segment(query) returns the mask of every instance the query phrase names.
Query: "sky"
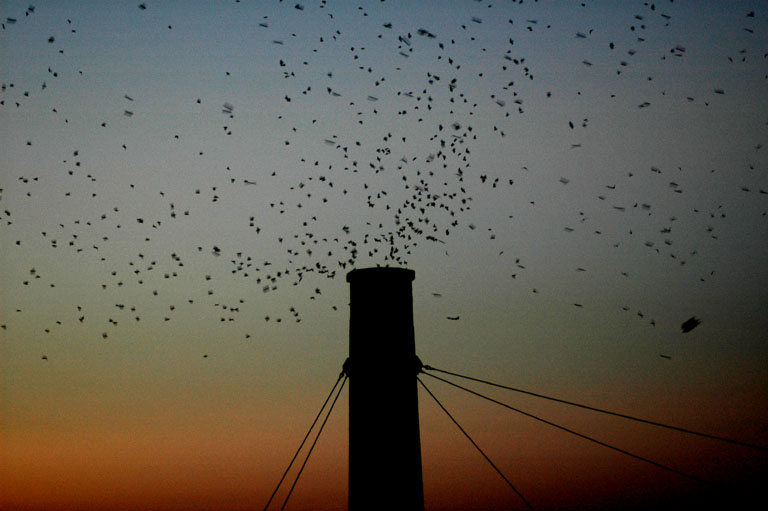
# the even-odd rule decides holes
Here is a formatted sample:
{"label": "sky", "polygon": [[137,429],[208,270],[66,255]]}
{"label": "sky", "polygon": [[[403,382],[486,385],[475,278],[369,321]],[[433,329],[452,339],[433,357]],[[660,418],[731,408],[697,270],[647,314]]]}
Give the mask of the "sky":
{"label": "sky", "polygon": [[[348,354],[349,270],[377,266],[412,268],[415,341],[419,358],[430,366],[633,416],[763,446],[768,445],[768,62],[768,9],[760,1],[324,1],[3,1],[0,11],[0,510],[243,510],[263,507],[336,379]],[[423,375],[422,380],[535,509],[640,509],[748,495],[768,473],[765,451],[683,434],[499,389],[470,386],[521,410],[709,482],[693,481],[512,412]],[[419,391],[425,507],[435,511],[525,509],[525,504],[490,467],[423,389]],[[285,509],[347,509],[347,394],[344,390]],[[692,316],[701,322],[687,333],[680,326]],[[285,486],[271,506],[279,507],[288,492]]]}

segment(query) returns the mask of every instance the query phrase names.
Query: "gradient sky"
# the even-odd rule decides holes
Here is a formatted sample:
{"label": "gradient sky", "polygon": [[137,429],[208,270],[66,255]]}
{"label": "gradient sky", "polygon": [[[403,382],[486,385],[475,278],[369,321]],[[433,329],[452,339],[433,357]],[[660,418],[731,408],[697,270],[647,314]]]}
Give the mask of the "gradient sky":
{"label": "gradient sky", "polygon": [[[0,409],[0,509],[240,510],[262,508],[340,371],[348,350],[348,270],[378,265],[412,268],[417,353],[432,366],[656,421],[763,445],[768,441],[768,11],[760,1],[556,2],[429,1],[291,2],[245,0],[172,2],[66,1],[0,2]],[[535,508],[641,508],[711,496],[711,489],[459,392],[426,376],[422,378]],[[635,424],[521,395],[492,391],[508,404],[742,494],[765,478],[768,462],[762,452]],[[419,389],[425,499],[427,510],[524,509],[523,505],[423,391]],[[287,509],[346,509],[346,392],[342,394]],[[685,335],[679,326],[693,315],[702,323]]]}

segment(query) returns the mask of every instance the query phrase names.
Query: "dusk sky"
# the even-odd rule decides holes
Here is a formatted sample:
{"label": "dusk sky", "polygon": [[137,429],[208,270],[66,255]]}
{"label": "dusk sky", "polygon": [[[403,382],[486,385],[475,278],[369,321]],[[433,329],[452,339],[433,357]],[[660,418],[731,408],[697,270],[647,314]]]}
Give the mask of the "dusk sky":
{"label": "dusk sky", "polygon": [[[416,351],[431,366],[662,423],[764,446],[768,445],[768,7],[764,1],[277,1],[1,1],[0,12],[0,510],[262,510],[349,354],[349,270],[379,265],[412,268]],[[522,410],[713,484],[703,484],[618,453],[457,390],[424,374],[421,378],[535,509],[657,509],[664,504],[746,495],[768,476],[768,455],[762,450],[696,437],[498,389],[470,386]],[[419,391],[425,506],[430,511],[525,509],[525,504],[491,468],[423,389]],[[344,510],[347,504],[347,393],[344,389],[286,509]],[[701,323],[686,333],[680,326],[693,316]],[[269,508],[280,509],[287,487]]]}

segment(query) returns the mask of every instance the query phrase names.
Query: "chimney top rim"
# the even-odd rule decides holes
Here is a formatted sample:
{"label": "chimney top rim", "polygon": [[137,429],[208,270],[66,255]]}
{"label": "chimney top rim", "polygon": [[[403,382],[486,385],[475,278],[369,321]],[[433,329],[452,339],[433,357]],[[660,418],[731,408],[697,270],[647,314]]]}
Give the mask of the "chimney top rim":
{"label": "chimney top rim", "polygon": [[410,269],[398,267],[371,267],[365,268],[354,269],[347,273],[346,280],[350,285],[353,281],[358,282],[362,280],[377,280],[381,279],[392,280],[400,280],[413,281],[415,278],[415,271]]}

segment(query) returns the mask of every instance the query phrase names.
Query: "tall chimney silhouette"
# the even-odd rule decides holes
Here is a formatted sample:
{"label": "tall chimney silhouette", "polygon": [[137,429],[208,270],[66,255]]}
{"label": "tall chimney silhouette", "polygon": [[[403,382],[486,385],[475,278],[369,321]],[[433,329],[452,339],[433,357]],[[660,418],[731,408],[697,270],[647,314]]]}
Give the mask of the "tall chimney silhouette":
{"label": "tall chimney silhouette", "polygon": [[379,509],[423,511],[424,505],[416,375],[422,368],[415,352],[411,283],[416,275],[412,270],[400,268],[367,268],[350,271],[346,276],[350,286],[350,349],[344,372],[349,376],[349,470],[348,511]]}

